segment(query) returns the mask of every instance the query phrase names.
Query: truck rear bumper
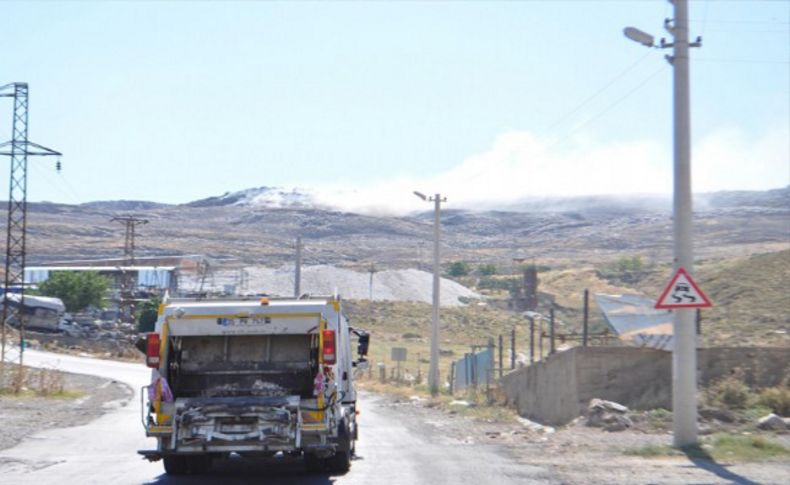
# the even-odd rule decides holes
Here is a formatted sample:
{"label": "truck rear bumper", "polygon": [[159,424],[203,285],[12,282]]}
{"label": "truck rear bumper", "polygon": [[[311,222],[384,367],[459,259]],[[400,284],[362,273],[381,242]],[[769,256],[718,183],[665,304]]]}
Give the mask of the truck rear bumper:
{"label": "truck rear bumper", "polygon": [[180,453],[233,452],[264,452],[293,450],[300,448],[301,430],[300,400],[299,396],[281,397],[188,398],[176,400],[171,436],[160,438],[163,450]]}

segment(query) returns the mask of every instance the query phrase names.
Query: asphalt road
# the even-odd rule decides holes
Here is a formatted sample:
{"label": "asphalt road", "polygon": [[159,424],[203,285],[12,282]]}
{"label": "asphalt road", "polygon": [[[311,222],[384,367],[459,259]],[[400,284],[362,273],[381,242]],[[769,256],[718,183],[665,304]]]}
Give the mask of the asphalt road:
{"label": "asphalt road", "polygon": [[135,390],[135,398],[125,406],[118,406],[88,425],[47,431],[35,435],[13,448],[0,452],[0,483],[19,484],[180,484],[241,483],[304,485],[385,485],[428,484],[432,485],[489,484],[503,485],[554,482],[546,469],[516,463],[494,445],[468,444],[443,436],[413,413],[387,406],[382,399],[371,395],[362,395],[360,401],[360,438],[351,470],[345,475],[306,474],[299,459],[274,459],[264,463],[251,463],[241,459],[220,462],[210,474],[196,477],[170,477],[164,474],[161,462],[149,463],[136,454],[136,450],[155,447],[154,440],[145,438],[140,417],[140,388],[148,382],[149,370],[141,365],[69,356],[29,350],[24,357],[28,365],[54,367],[67,372],[96,375],[125,383]]}

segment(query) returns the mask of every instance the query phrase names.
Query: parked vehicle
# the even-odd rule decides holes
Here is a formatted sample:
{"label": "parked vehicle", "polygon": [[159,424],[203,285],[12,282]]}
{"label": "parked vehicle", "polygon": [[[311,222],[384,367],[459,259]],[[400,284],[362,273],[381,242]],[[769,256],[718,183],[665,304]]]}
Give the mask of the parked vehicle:
{"label": "parked vehicle", "polygon": [[[25,319],[25,326],[27,329],[36,330],[47,332],[57,332],[59,323],[63,317],[65,310],[65,306],[59,298],[27,295],[23,298],[22,312]],[[18,293],[9,293],[8,296],[9,307],[14,307],[19,308],[22,303],[22,296]],[[4,295],[0,295],[0,311],[2,311],[2,306],[5,299]],[[17,326],[20,324],[14,319],[8,319],[11,325]]]}
{"label": "parked vehicle", "polygon": [[[140,454],[151,460],[163,459],[167,474],[199,473],[206,470],[213,459],[235,453],[249,457],[270,456],[278,452],[303,456],[308,470],[328,469],[339,472],[348,471],[358,435],[357,422],[357,400],[352,371],[355,366],[365,367],[369,335],[349,327],[338,297],[303,299],[262,299],[225,301],[171,301],[161,306],[154,333],[148,333],[145,344],[147,365],[153,369],[151,384],[142,390],[143,423],[147,436],[157,438],[156,450],[141,450]],[[358,360],[353,360],[351,346],[352,334],[358,337]]]}

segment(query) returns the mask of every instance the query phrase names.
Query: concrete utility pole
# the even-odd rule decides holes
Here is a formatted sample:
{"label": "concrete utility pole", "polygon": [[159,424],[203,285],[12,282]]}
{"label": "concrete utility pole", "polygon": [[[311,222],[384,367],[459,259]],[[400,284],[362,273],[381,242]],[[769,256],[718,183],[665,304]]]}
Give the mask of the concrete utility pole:
{"label": "concrete utility pole", "polygon": [[294,279],[294,297],[298,299],[301,295],[301,275],[302,253],[302,246],[301,237],[297,237],[296,242],[295,270]]}
{"label": "concrete utility pole", "polygon": [[[673,247],[673,264],[675,271],[681,267],[691,274],[693,270],[692,201],[691,176],[689,69],[689,48],[701,46],[701,38],[697,38],[696,42],[690,43],[688,31],[688,0],[673,0],[675,20],[665,19],[665,27],[675,40],[669,44],[662,38],[658,48],[673,48],[673,55],[666,58],[673,65],[674,105],[673,109],[674,133]],[[681,447],[696,444],[698,440],[697,419],[697,370],[696,335],[693,309],[675,309],[673,325],[674,342],[672,387],[673,403],[673,426],[674,446]],[[654,37],[629,26],[624,32],[627,37],[649,47],[654,47]]]}
{"label": "concrete utility pole", "polygon": [[419,192],[415,191],[414,194],[423,200],[434,203],[434,223],[433,280],[433,296],[431,346],[431,356],[428,377],[428,383],[431,394],[435,396],[438,392],[439,329],[440,275],[440,215],[441,203],[447,200],[438,193],[431,197],[426,196]]}

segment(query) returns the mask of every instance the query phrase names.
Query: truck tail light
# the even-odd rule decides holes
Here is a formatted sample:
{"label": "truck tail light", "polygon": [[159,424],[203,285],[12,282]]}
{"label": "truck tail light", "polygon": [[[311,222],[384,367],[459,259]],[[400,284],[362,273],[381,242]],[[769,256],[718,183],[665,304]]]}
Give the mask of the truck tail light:
{"label": "truck tail light", "polygon": [[160,337],[158,333],[147,333],[146,356],[146,363],[148,367],[154,368],[158,368],[160,365]]}
{"label": "truck tail light", "polygon": [[336,363],[336,355],[335,330],[323,330],[323,347],[322,351],[323,359],[323,363],[328,365],[332,365]]}

